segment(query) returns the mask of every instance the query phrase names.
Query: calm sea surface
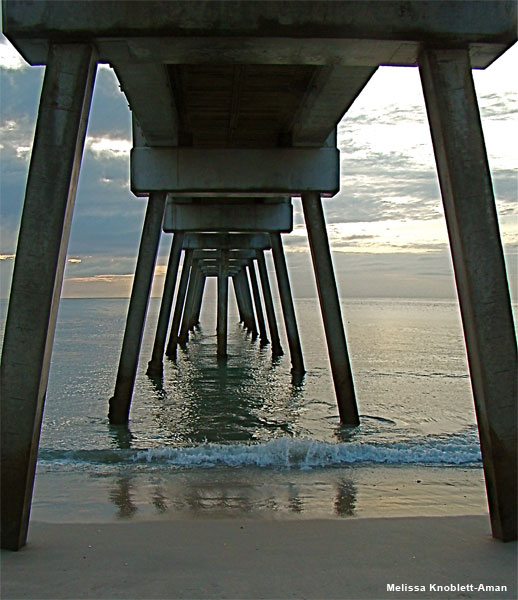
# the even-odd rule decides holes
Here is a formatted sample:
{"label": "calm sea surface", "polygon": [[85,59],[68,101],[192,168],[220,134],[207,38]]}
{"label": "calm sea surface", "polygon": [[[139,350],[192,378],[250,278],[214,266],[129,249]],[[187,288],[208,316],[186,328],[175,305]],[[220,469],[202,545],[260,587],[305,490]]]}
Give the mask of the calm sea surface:
{"label": "calm sea surface", "polygon": [[[86,476],[101,483],[105,477],[119,482],[111,491],[111,503],[119,507],[119,516],[130,516],[137,503],[132,484],[145,474],[149,504],[158,513],[169,506],[164,482],[196,488],[198,508],[221,500],[221,489],[206,494],[207,485],[224,485],[224,507],[243,495],[228,492],[236,478],[259,503],[269,501],[265,488],[271,481],[286,487],[286,508],[298,511],[308,498],[293,491],[311,472],[311,495],[318,496],[318,481],[324,488],[332,477],[336,489],[337,474],[355,468],[371,473],[388,465],[418,467],[423,472],[429,469],[481,470],[481,460],[458,308],[454,301],[392,300],[345,300],[342,304],[362,423],[357,429],[340,428],[318,304],[315,299],[299,299],[295,301],[307,373],[302,382],[292,382],[287,342],[283,338],[284,356],[272,362],[270,347],[261,348],[240,326],[235,308],[231,308],[229,322],[229,360],[225,363],[216,361],[215,304],[209,300],[203,309],[200,326],[185,349],[179,350],[177,361],[165,360],[163,380],[151,379],[144,374],[151,352],[159,300],[151,301],[128,429],[110,427],[107,418],[108,399],[113,392],[128,302],[122,299],[63,299],[60,308],[39,453],[38,474],[67,473]],[[346,489],[333,494],[335,505],[345,493],[346,514],[351,504],[347,477],[341,477]],[[205,481],[205,497],[200,499],[200,481]]]}

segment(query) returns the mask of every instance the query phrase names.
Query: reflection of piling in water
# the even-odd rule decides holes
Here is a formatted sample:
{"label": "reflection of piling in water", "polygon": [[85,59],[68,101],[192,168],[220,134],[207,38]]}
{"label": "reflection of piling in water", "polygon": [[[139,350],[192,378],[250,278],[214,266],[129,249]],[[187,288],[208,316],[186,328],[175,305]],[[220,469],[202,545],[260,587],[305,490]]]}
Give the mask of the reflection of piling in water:
{"label": "reflection of piling in water", "polygon": [[[305,3],[284,2],[282,23],[264,3],[236,3],[229,36],[226,1],[210,2],[215,19],[200,20],[198,3],[147,1],[143,20],[141,3],[124,3],[123,19],[105,2],[76,2],[71,12],[66,3],[42,0],[36,11],[31,3],[4,0],[4,31],[30,64],[46,65],[18,242],[1,360],[2,547],[16,550],[25,545],[42,416],[74,202],[97,62],[112,64],[133,114],[133,147],[131,155],[131,191],[149,197],[114,392],[109,409],[110,422],[124,424],[128,419],[166,198],[169,193],[164,230],[181,233],[269,233],[294,374],[305,371],[281,237],[292,230],[291,195],[302,197],[341,420],[346,424],[357,424],[357,410],[320,201],[339,192],[340,168],[336,139],[337,125],[380,64],[419,67],[444,204],[473,389],[493,535],[502,540],[517,539],[517,353],[513,319],[492,184],[471,70],[488,66],[516,41],[515,8],[511,2],[469,1],[458,3],[454,12],[447,2],[412,1],[405,3],[387,0],[382,15],[374,2],[355,2],[356,11],[343,10],[342,2],[319,1],[307,12]],[[187,325],[194,312],[185,299],[192,257],[184,242],[185,255],[166,354],[175,356],[182,311]],[[160,372],[161,339],[151,360],[155,372]],[[243,313],[251,291],[247,283],[240,291]],[[319,38],[300,38],[300,31],[318,31]],[[219,353],[225,348],[222,308]],[[198,22],[195,38],[185,34]],[[272,352],[279,351],[272,334]]]}

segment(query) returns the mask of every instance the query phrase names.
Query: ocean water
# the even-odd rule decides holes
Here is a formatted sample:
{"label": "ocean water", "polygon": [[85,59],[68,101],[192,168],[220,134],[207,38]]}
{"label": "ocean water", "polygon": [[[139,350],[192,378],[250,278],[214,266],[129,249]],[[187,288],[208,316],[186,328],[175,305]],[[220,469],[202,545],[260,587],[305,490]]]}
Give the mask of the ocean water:
{"label": "ocean water", "polygon": [[[61,301],[39,451],[34,511],[48,518],[62,516],[64,511],[84,519],[101,514],[123,518],[150,517],[177,514],[230,514],[237,512],[316,516],[361,514],[362,505],[383,506],[387,496],[397,500],[395,481],[414,490],[423,505],[423,482],[439,482],[459,492],[476,481],[478,511],[481,505],[481,459],[458,307],[455,301],[373,299],[343,300],[342,306],[362,423],[358,428],[340,427],[317,299],[297,299],[295,303],[307,373],[302,381],[292,381],[287,341],[282,339],[285,355],[273,361],[269,347],[262,348],[239,326],[236,309],[231,305],[229,321],[228,361],[216,360],[215,303],[209,297],[203,308],[200,325],[175,361],[165,359],[163,379],[146,377],[160,300],[151,300],[128,428],[110,427],[107,417],[108,400],[113,392],[128,302],[124,299],[65,299]],[[441,495],[434,486],[435,503],[446,506],[453,490]],[[456,500],[459,511],[467,496],[463,493]],[[359,501],[366,489],[370,500]],[[409,492],[404,503],[413,503]]]}

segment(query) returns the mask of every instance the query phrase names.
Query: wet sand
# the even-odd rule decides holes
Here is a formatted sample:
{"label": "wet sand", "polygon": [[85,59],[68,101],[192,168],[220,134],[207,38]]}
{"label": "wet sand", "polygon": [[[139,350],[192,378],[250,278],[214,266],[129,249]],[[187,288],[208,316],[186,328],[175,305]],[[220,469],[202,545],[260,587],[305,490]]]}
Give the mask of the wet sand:
{"label": "wet sand", "polygon": [[[391,599],[408,598],[516,598],[516,543],[504,544],[491,539],[487,515],[452,517],[416,517],[377,519],[277,520],[221,519],[73,524],[32,522],[28,545],[18,553],[2,552],[2,598],[42,598],[141,599],[250,598]],[[403,591],[405,586],[424,586],[424,591]]]}
{"label": "wet sand", "polygon": [[112,522],[119,520],[177,520],[207,518],[286,519],[315,519],[363,517],[479,515],[488,512],[482,468],[383,465],[309,470],[282,470],[251,468],[198,469],[178,471],[144,465],[141,469],[115,468],[108,473],[55,469],[51,471],[38,470],[31,517],[38,521],[60,523]]}

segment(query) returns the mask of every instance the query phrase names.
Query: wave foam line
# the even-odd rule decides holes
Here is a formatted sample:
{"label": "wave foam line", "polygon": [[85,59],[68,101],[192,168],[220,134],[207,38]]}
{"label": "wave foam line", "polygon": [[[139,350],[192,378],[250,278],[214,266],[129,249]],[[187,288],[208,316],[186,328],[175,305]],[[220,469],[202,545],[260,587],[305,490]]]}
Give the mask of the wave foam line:
{"label": "wave foam line", "polygon": [[234,467],[256,466],[265,468],[308,469],[365,463],[378,464],[399,464],[460,465],[481,462],[480,448],[477,443],[459,437],[457,438],[428,440],[414,443],[375,444],[352,442],[335,444],[298,438],[282,438],[255,444],[226,444],[208,443],[191,447],[162,447],[139,450],[43,451],[40,455],[40,460],[55,462],[86,462],[108,464],[112,463],[159,464],[187,468],[223,466]]}

